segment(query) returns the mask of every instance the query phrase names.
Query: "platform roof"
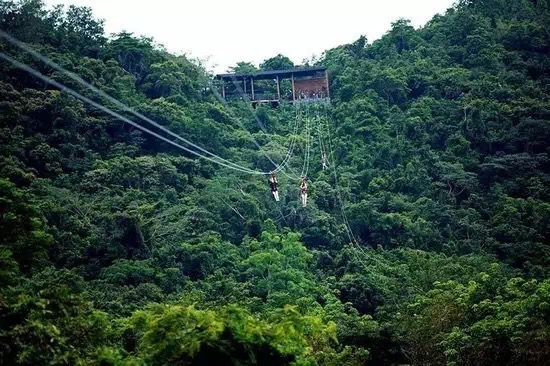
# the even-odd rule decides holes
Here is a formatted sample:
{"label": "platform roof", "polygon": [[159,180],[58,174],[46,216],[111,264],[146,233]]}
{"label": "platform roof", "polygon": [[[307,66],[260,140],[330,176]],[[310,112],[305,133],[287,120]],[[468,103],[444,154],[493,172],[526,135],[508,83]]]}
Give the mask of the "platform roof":
{"label": "platform roof", "polygon": [[278,78],[289,78],[293,75],[297,77],[315,76],[316,73],[322,71],[326,71],[326,67],[302,67],[300,68],[295,68],[283,70],[265,71],[254,73],[238,73],[220,74],[216,75],[216,79],[227,80],[247,80],[251,79],[258,80],[265,80]]}

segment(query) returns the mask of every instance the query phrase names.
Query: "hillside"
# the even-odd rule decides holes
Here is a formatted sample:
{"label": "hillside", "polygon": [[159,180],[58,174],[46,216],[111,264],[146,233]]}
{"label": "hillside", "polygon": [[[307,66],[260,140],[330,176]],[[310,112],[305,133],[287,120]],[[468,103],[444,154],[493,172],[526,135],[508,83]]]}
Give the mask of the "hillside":
{"label": "hillside", "polygon": [[[0,36],[0,55],[7,55],[89,99],[92,103],[63,91],[0,57],[0,364],[179,365],[393,365],[543,365],[550,357],[550,1],[462,0],[418,30],[402,18],[379,40],[360,39],[325,52],[316,64],[328,68],[332,105],[260,106],[252,111],[245,101],[223,103],[212,87],[212,77],[197,60],[169,53],[151,39],[124,33],[108,36],[89,8],[46,8],[41,0],[0,1],[0,29],[157,124],[146,128],[165,137],[164,128],[245,169],[268,172],[292,151],[285,174],[278,174],[282,202],[274,202],[265,176],[248,174],[199,158],[116,117],[145,125],[132,114]],[[257,66],[243,60],[234,71],[275,70],[298,66],[279,54]],[[300,205],[298,181],[291,178],[307,166],[310,182],[307,208]],[[330,169],[322,170],[319,150],[324,146],[330,154]],[[319,134],[309,158],[307,129]]]}

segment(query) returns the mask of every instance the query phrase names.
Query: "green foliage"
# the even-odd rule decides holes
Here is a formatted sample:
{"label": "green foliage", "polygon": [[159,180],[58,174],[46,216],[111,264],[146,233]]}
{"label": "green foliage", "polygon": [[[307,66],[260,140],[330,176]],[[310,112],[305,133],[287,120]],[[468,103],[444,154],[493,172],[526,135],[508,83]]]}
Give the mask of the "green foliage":
{"label": "green foliage", "polygon": [[294,65],[292,61],[287,57],[281,54],[278,54],[277,56],[270,58],[266,60],[260,65],[260,69],[267,71],[272,70],[280,70],[289,69],[293,67],[294,67]]}
{"label": "green foliage", "polygon": [[314,364],[316,352],[328,351],[334,338],[335,327],[333,323],[324,324],[320,319],[312,316],[301,316],[293,307],[287,307],[273,314],[273,321],[263,321],[254,317],[246,311],[236,306],[228,306],[218,310],[200,310],[190,307],[157,305],[148,310],[136,312],[129,320],[127,327],[124,331],[126,337],[138,339],[135,352],[138,357],[143,359],[146,364],[160,365],[169,364],[187,364],[191,365],[212,364],[286,364],[290,363],[303,364]]}
{"label": "green foliage", "polygon": [[[4,179],[0,179],[0,231],[2,234],[0,237],[0,250],[2,254],[2,261],[7,265],[2,269],[6,280],[10,279],[10,267],[14,267],[16,262],[21,271],[28,274],[32,268],[39,267],[46,259],[46,250],[51,242],[51,236],[43,230],[41,219],[38,217],[36,207],[28,203],[22,191],[15,187],[15,185]],[[2,281],[3,284],[9,283]]]}
{"label": "green foliage", "polygon": [[32,277],[31,281],[25,281],[16,288],[3,291],[0,300],[0,355],[6,364],[71,364],[89,362],[93,359],[97,347],[109,341],[111,334],[111,324],[108,315],[93,309],[91,302],[85,300],[81,294],[83,284],[81,279],[66,271],[47,270]]}
{"label": "green foliage", "polygon": [[[7,63],[0,62],[0,364],[200,365],[204,364],[389,365],[395,364],[478,365],[544,364],[550,358],[549,309],[550,211],[548,142],[550,138],[549,1],[464,0],[416,30],[407,19],[397,20],[383,37],[370,44],[366,38],[327,51],[315,64],[328,67],[331,85],[331,106],[283,104],[277,108],[258,107],[253,117],[244,102],[218,104],[206,82],[210,75],[191,58],[172,55],[151,39],[124,32],[108,38],[88,7],[46,8],[41,0],[0,1],[0,28],[161,125],[223,157],[244,166],[267,171],[274,167],[262,152],[282,162],[295,141],[288,168],[300,171],[305,157],[304,122],[308,118],[330,153],[331,169],[322,171],[318,140],[312,143],[308,207],[298,204],[298,183],[280,173],[281,202],[275,204],[263,178],[239,174],[188,154],[139,131],[43,83]],[[1,50],[116,111],[117,107],[3,41]],[[291,60],[280,54],[257,66],[241,61],[229,71],[246,73],[295,67]],[[257,85],[265,93],[274,92],[274,85],[267,80]],[[251,137],[264,148],[260,152]]]}
{"label": "green foliage", "polygon": [[[339,121],[335,146],[347,146],[340,152],[341,168],[352,177],[348,185],[352,226],[362,241],[374,247],[409,247],[463,254],[487,251],[496,254],[502,260],[542,279],[548,255],[544,242],[548,242],[546,214],[542,204],[548,199],[540,189],[548,183],[546,147],[548,139],[548,82],[547,58],[548,38],[542,48],[523,45],[519,38],[509,39],[512,33],[521,38],[519,29],[539,29],[548,15],[547,2],[472,1],[459,4],[444,16],[436,16],[422,29],[414,30],[406,20],[397,20],[385,36],[369,45],[364,39],[328,51],[321,63],[328,67],[334,81],[331,93],[335,100],[334,118]],[[536,206],[538,222],[526,210],[500,225],[495,222],[505,211],[504,206],[510,199]]]}
{"label": "green foliage", "polygon": [[504,365],[544,363],[550,353],[549,337],[548,314],[549,285],[548,281],[525,280],[520,278],[513,278],[504,284],[499,283],[487,273],[481,273],[475,281],[471,281],[466,285],[459,284],[454,281],[436,283],[436,287],[425,295],[421,295],[400,313],[397,325],[406,332],[405,336],[409,342],[412,360],[416,363],[479,364],[500,364]]}

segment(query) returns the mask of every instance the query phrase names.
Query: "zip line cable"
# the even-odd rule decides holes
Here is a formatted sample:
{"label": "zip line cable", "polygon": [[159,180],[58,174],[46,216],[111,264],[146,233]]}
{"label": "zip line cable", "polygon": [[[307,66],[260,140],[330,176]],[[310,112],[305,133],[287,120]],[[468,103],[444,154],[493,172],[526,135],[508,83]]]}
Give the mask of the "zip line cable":
{"label": "zip line cable", "polygon": [[[33,50],[33,49],[4,32],[0,29],[0,36],[7,40],[11,43],[27,52],[36,58],[55,69],[65,74],[74,80],[83,85],[123,109],[133,114],[137,117],[154,126],[189,145],[194,147],[207,154],[226,163],[227,165],[220,164],[224,166],[230,165],[235,167],[237,171],[243,172],[247,172],[251,174],[262,175],[266,175],[271,172],[261,172],[243,166],[221,157],[203,148],[165,128],[165,127],[152,120],[102,91],[93,85],[87,82],[77,75],[65,69],[50,59]],[[283,167],[278,166],[273,172],[279,172]],[[255,141],[256,146],[260,149],[262,149],[260,145]],[[276,166],[278,165],[270,159],[269,160]],[[213,87],[213,91],[217,92]],[[243,128],[242,123],[240,128]]]}
{"label": "zip line cable", "polygon": [[34,57],[51,67],[63,73],[73,80],[81,84],[112,103],[148,123],[156,127],[170,135],[199,150],[225,163],[236,167],[244,171],[248,171],[252,174],[256,174],[260,173],[248,168],[244,167],[238,164],[225,159],[190,141],[173,132],[130,107],[104,92],[86,81],[76,74],[67,70],[47,57],[35,51],[30,47],[1,30],[0,31],[0,36],[19,48],[30,54]]}
{"label": "zip line cable", "polygon": [[335,186],[337,194],[338,199],[340,203],[341,211],[343,220],[346,227],[346,231],[349,239],[352,244],[357,242],[356,238],[350,225],[344,208],[344,203],[341,195],[341,191],[339,186],[337,173],[335,161],[334,157],[334,153],[331,134],[330,130],[328,114],[325,108],[325,115],[327,127],[327,134],[331,160],[329,163],[332,165],[335,182]]}
{"label": "zip line cable", "polygon": [[[281,171],[290,179],[296,179],[282,170],[290,163],[295,146],[296,134],[298,127],[298,117],[301,116],[301,111],[297,111],[293,137],[283,161],[278,165],[266,154],[254,137],[250,134],[251,139],[260,150],[276,168],[270,172],[257,171],[243,166],[221,157],[171,131],[163,126],[99,89],[76,74],[67,70],[47,57],[39,53],[24,43],[16,39],[0,29],[0,36],[6,40],[54,69],[63,73],[75,81],[117,106],[175,138],[195,148],[212,157],[212,158],[180,145],[134,122],[104,106],[97,103],[92,100],[44,75],[26,64],[17,61],[6,54],[2,54],[3,59],[28,72],[42,80],[111,115],[151,135],[161,139],[192,154],[231,169],[248,174],[264,175]],[[301,176],[307,175],[309,170],[311,146],[311,120],[309,114],[309,108],[306,107],[306,143],[304,163]],[[251,107],[249,100],[233,78],[233,83],[238,90],[247,100],[247,105],[261,129],[263,125]],[[233,114],[224,98],[220,96],[215,87],[210,87],[218,100]],[[236,118],[240,126],[246,130],[238,118]]]}
{"label": "zip line cable", "polygon": [[309,112],[309,108],[306,104],[306,116],[305,139],[304,158],[304,162],[301,174],[301,177],[306,177],[308,173],[309,169],[310,156],[311,146],[311,118]]}
{"label": "zip line cable", "polygon": [[204,155],[177,143],[159,134],[148,129],[100,104],[84,96],[70,88],[56,81],[25,64],[16,60],[4,53],[0,51],[0,58],[29,73],[39,79],[73,96],[78,99],[91,105],[118,119],[131,125],[146,133],[158,138],[172,145],[192,154],[227,168],[250,174],[266,175],[262,172],[253,172],[232,166]]}
{"label": "zip line cable", "polygon": [[296,114],[296,119],[295,121],[293,133],[291,145],[286,155],[281,164],[282,167],[287,166],[290,161],[293,155],[294,150],[296,145],[296,137],[298,130],[299,122],[301,119],[301,115],[297,109]]}
{"label": "zip line cable", "polygon": [[365,254],[362,249],[357,242],[348,220],[345,212],[343,198],[342,200],[340,189],[338,182],[336,167],[332,145],[332,141],[330,133],[330,128],[328,125],[328,116],[325,110],[325,115],[327,127],[327,133],[331,159],[330,165],[332,165],[334,176],[337,195],[340,205],[342,216],[346,230],[347,235],[351,245],[352,252],[358,262],[363,265],[365,269],[369,270],[367,264],[359,257],[355,251],[353,251],[353,246],[356,245],[363,254]]}
{"label": "zip line cable", "polygon": [[[333,169],[335,179],[335,183],[337,190],[337,194],[340,204],[342,215],[346,229],[347,235],[350,240],[352,249],[354,245],[360,253],[364,256],[382,265],[386,265],[384,263],[374,256],[369,256],[365,250],[358,242],[349,222],[344,206],[344,203],[340,192],[340,188],[338,182],[337,173],[334,159],[331,164]],[[328,139],[328,143],[330,151],[330,156],[333,157],[334,156],[333,149],[332,140],[330,132],[329,119],[326,107],[324,111],[326,127]],[[355,257],[358,261],[368,272],[372,273],[372,272],[368,265],[359,257],[355,251],[352,251]]]}
{"label": "zip line cable", "polygon": [[[302,113],[301,109],[298,105],[296,108],[296,122],[293,137],[292,145],[291,149],[289,149],[287,156],[287,160],[283,166],[289,164],[294,152],[295,148],[297,144],[297,139],[298,131],[300,123],[302,120]],[[293,177],[291,176],[285,172],[283,172],[288,178],[293,179],[299,179],[293,171],[290,172],[295,176]],[[289,168],[290,170],[290,165]]]}
{"label": "zip line cable", "polygon": [[328,167],[327,156],[327,150],[325,145],[323,141],[322,127],[322,123],[323,121],[321,115],[320,117],[318,112],[316,116],[318,121],[317,126],[317,133],[319,145],[319,147],[321,154],[321,162],[323,170],[327,167]]}
{"label": "zip line cable", "polygon": [[[280,167],[279,165],[280,169],[281,170],[290,163],[290,159],[292,158],[293,154],[296,144],[296,138],[298,130],[299,122],[301,119],[301,112],[300,114],[297,108],[296,114],[296,118],[295,120],[293,133],[292,137],[292,141],[290,146],[285,157],[281,162]],[[284,172],[283,172],[286,176],[292,179],[289,175]]]}
{"label": "zip line cable", "polygon": [[[12,44],[25,51],[49,66],[63,73],[73,80],[86,87],[115,105],[181,141],[201,151],[209,156],[204,155],[170,140],[163,136],[146,128],[100,104],[84,96],[70,88],[52,79],[33,68],[15,59],[0,51],[0,58],[29,73],[39,79],[108,114],[131,125],[144,132],[198,157],[203,158],[224,167],[248,174],[265,175],[271,173],[253,170],[223,158],[173,132],[89,83],[76,74],[67,70],[47,57],[42,55],[23,43],[1,30],[0,36]],[[278,165],[266,154],[254,137],[250,134],[253,141],[260,150],[276,168],[273,173],[281,171],[289,178],[294,179],[283,171],[290,160],[295,146],[298,123],[298,111],[294,129],[293,139],[283,161]],[[306,138],[305,159],[301,176],[308,175],[311,145],[311,138],[309,108],[306,107]],[[335,165],[331,164],[333,168],[338,197],[340,202],[347,233],[351,242],[356,244],[364,254],[366,254],[358,244],[352,230],[343,206]],[[230,111],[227,102],[220,96],[215,87],[210,87],[214,94],[221,103]],[[321,153],[325,150],[322,142],[320,122],[318,120],[318,134]],[[333,161],[334,156],[329,127],[327,126],[330,154]],[[266,129],[252,109],[251,112],[264,133]],[[233,81],[240,94],[248,98],[234,79]],[[248,100],[247,107],[251,108]],[[357,257],[360,262],[365,263]],[[239,125],[243,128],[239,120]]]}
{"label": "zip line cable", "polygon": [[[266,175],[267,173],[239,167],[238,164],[230,163],[234,165],[225,164],[221,160],[228,161],[222,158],[218,160],[204,155],[177,143],[159,134],[144,127],[137,123],[102,105],[41,73],[35,69],[19,61],[0,51],[0,58],[10,63],[16,67],[27,72],[37,78],[86,103],[122,121],[131,125],[140,130],[169,144],[196,156],[230,169],[249,174]],[[336,170],[334,164],[332,164],[337,188],[337,192],[340,203],[348,237],[352,243],[357,245],[360,251],[367,255],[358,244],[346,216],[340,192]],[[308,161],[309,159],[309,115],[306,115],[306,140]],[[334,157],[329,128],[327,127],[328,132],[331,158]],[[79,77],[61,69],[69,76],[73,75],[76,81]],[[359,262],[361,262],[366,268],[366,264],[353,252]],[[117,101],[126,109],[131,112],[130,108]],[[288,151],[293,151],[295,144],[293,143]],[[282,170],[281,165],[276,169]],[[298,128],[296,123],[295,130]],[[208,153],[214,156],[216,154]]]}
{"label": "zip line cable", "polygon": [[307,156],[307,144],[309,125],[309,117],[306,110],[305,126],[304,131],[305,131],[304,144],[304,153],[302,169],[300,175],[302,177],[304,176],[305,166],[306,168]]}
{"label": "zip line cable", "polygon": [[306,105],[306,121],[307,121],[305,137],[304,158],[304,164],[301,175],[303,177],[307,176],[309,169],[310,144],[311,142],[311,121],[312,123],[309,107],[310,106]]}
{"label": "zip line cable", "polygon": [[[102,91],[93,85],[87,82],[77,75],[65,69],[50,59],[33,50],[33,49],[4,32],[0,29],[0,37],[2,37],[8,41],[46,64],[59,71],[64,73],[72,79],[85,86],[99,95],[105,98],[119,107],[131,113],[146,122],[151,124],[172,136],[184,142],[189,145],[194,147],[207,154],[226,163],[226,165],[219,164],[225,166],[230,165],[236,168],[235,170],[252,174],[261,175],[266,175],[271,172],[260,172],[243,166],[221,157],[201,147],[173,132],[167,129],[163,126],[152,120]],[[278,172],[285,166],[279,166],[272,172]],[[260,145],[255,141],[254,141],[257,147],[261,149]],[[277,166],[271,159],[269,160]],[[215,87],[211,89],[215,91]]]}
{"label": "zip line cable", "polygon": [[[232,116],[233,118],[243,130],[247,131],[246,127],[243,124],[230,108],[227,102],[218,92],[216,87],[212,85],[212,84],[209,80],[208,83],[211,90],[218,101],[224,105],[227,110]],[[257,141],[251,133],[249,133],[250,139],[256,146],[259,150],[273,165],[275,169],[265,174],[273,173],[277,173],[280,171],[290,179],[294,179],[285,172],[283,170],[284,166],[280,164],[275,163],[265,152],[263,148]],[[261,123],[256,115],[253,115],[258,123]]]}
{"label": "zip line cable", "polygon": [[[307,145],[307,159],[306,172],[305,170],[303,177],[307,177],[309,171],[310,163],[312,139],[312,129],[311,122],[312,124],[312,119],[310,116],[308,119]],[[308,114],[309,116],[309,111]]]}
{"label": "zip line cable", "polygon": [[357,241],[350,224],[346,213],[340,187],[335,164],[334,155],[330,134],[329,131],[329,144],[331,153],[333,170],[334,177],[338,200],[339,200],[341,209],[342,217],[348,233],[348,235],[352,243],[356,243]]}
{"label": "zip line cable", "polygon": [[[265,132],[265,128],[262,123],[259,119],[254,110],[251,104],[250,98],[248,96],[237,82],[235,76],[233,76],[232,81],[239,94],[245,101],[248,109],[255,119],[260,128]],[[281,171],[284,175],[291,179],[298,179],[294,171],[289,167],[290,172],[294,175],[294,178],[281,169],[277,171]],[[228,104],[223,97],[220,96],[215,88],[215,93],[218,98],[226,107],[229,110]],[[265,154],[255,139],[251,135],[254,140],[256,144],[261,150],[264,155],[272,164],[277,165],[267,154]],[[242,129],[245,127],[241,125]]]}

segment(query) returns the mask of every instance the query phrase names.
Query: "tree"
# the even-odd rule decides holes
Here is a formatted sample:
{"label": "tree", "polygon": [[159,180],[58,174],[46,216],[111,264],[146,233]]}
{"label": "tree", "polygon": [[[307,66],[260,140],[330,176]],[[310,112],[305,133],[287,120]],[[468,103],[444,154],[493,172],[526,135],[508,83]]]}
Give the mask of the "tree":
{"label": "tree", "polygon": [[4,260],[11,264],[8,266],[13,266],[12,261],[8,258],[13,257],[19,268],[24,273],[30,273],[34,267],[44,263],[46,255],[46,251],[51,241],[51,236],[44,229],[40,218],[37,213],[37,208],[25,200],[25,192],[15,187],[14,184],[4,179],[0,179],[0,230],[2,234],[0,238],[0,248]]}
{"label": "tree", "polygon": [[[0,28],[165,128],[223,158],[255,171],[271,171],[274,163],[287,162],[278,175],[282,200],[275,202],[262,175],[238,172],[189,154],[72,97],[5,61],[0,64],[0,364],[296,364],[300,365],[429,364],[542,364],[549,358],[548,297],[550,206],[548,143],[550,139],[548,1],[463,0],[417,29],[404,19],[395,21],[385,35],[370,44],[365,37],[327,51],[313,63],[329,69],[331,105],[315,103],[258,107],[252,115],[245,102],[218,103],[212,89],[201,86],[211,75],[191,58],[171,54],[151,39],[124,32],[108,37],[88,8],[46,8],[42,0],[0,1]],[[135,118],[63,74],[7,43],[1,44],[2,51],[109,108]],[[241,74],[294,67],[290,59],[279,54],[260,65],[239,62],[230,70]],[[309,156],[309,207],[300,207],[295,176]],[[303,135],[306,118],[315,131],[309,155]],[[275,92],[273,81],[255,83],[256,93]],[[321,149],[329,153],[329,169],[321,169]],[[148,128],[165,136],[165,130],[147,124]]]}
{"label": "tree", "polygon": [[258,68],[253,64],[249,62],[239,62],[234,66],[230,67],[228,70],[229,73],[244,73],[242,74],[254,73],[258,71]]}
{"label": "tree", "polygon": [[137,312],[132,318],[127,331],[134,332],[138,338],[137,353],[145,362],[155,365],[177,363],[194,365],[207,364],[286,364],[294,361],[313,362],[315,354],[314,350],[322,350],[334,336],[334,324],[325,325],[318,318],[301,316],[290,306],[277,314],[276,320],[268,322],[257,319],[244,310],[236,306],[228,306],[218,310],[198,310],[191,307],[173,306],[158,306],[144,311]]}
{"label": "tree", "polygon": [[289,69],[294,67],[294,63],[287,57],[279,53],[278,55],[268,59],[264,60],[264,62],[260,64],[260,69],[265,71]]}

